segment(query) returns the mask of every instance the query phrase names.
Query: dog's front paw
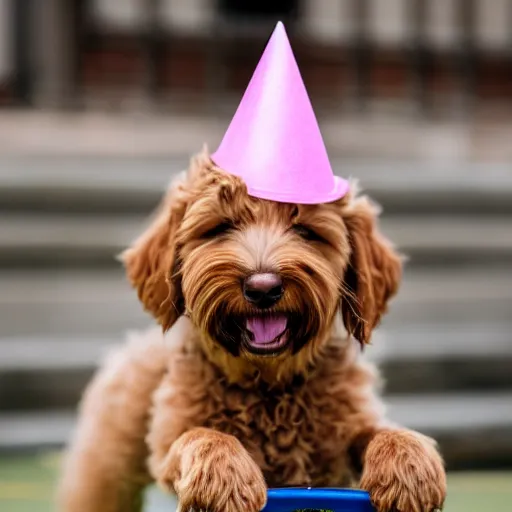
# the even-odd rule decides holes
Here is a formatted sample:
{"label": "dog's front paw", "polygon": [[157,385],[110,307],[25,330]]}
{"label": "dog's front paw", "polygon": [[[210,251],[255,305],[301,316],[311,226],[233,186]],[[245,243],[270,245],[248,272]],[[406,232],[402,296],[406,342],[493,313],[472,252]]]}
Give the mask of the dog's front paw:
{"label": "dog's front paw", "polygon": [[397,431],[384,431],[377,434],[369,444],[365,456],[363,474],[361,480],[361,488],[369,492],[373,504],[378,512],[431,512],[442,508],[446,494],[446,476],[443,462],[432,439],[412,431],[401,430]]}
{"label": "dog's front paw", "polygon": [[191,510],[214,512],[258,512],[265,506],[267,491],[262,472],[239,441],[232,436],[205,429],[199,429],[183,436],[174,444],[160,469],[159,480],[160,484],[175,491],[179,500],[181,511],[187,512]]}

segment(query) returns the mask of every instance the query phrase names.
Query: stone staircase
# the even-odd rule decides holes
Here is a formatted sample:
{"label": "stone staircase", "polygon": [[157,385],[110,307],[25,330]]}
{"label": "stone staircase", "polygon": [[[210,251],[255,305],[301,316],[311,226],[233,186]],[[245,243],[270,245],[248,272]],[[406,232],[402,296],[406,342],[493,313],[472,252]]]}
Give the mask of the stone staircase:
{"label": "stone staircase", "polygon": [[[451,468],[512,465],[512,224],[512,174],[506,165],[448,165],[394,161],[378,162],[357,160],[334,161],[335,169],[358,178],[363,188],[383,206],[382,230],[410,257],[401,291],[367,353],[381,365],[387,382],[386,397],[391,418],[438,437]],[[0,451],[63,445],[74,423],[74,407],[105,348],[122,340],[125,331],[151,324],[132,293],[114,256],[139,233],[173,173],[187,165],[187,157],[55,156],[0,157],[0,447]]]}

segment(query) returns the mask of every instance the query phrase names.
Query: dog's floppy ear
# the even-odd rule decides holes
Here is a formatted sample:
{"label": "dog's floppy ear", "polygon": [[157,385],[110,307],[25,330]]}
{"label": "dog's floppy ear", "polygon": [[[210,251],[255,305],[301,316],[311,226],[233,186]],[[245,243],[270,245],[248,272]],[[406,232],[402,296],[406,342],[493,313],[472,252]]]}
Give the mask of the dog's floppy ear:
{"label": "dog's floppy ear", "polygon": [[345,328],[352,335],[363,345],[369,343],[373,329],[377,326],[382,316],[386,311],[388,302],[396,292],[400,282],[402,270],[402,259],[394,250],[385,238],[379,233],[376,225],[378,214],[377,208],[371,204],[367,197],[353,199],[345,207],[343,216],[347,227],[351,252],[350,261],[345,273],[344,283],[341,302],[341,310]]}
{"label": "dog's floppy ear", "polygon": [[171,187],[162,201],[153,220],[147,230],[126,250],[121,254],[120,258],[126,269],[128,279],[137,291],[139,298],[143,304],[145,309],[155,317],[165,330],[169,329],[184,311],[184,306],[181,288],[181,280],[179,270],[179,259],[176,238],[177,231],[186,211],[189,198],[184,179],[176,181]]}

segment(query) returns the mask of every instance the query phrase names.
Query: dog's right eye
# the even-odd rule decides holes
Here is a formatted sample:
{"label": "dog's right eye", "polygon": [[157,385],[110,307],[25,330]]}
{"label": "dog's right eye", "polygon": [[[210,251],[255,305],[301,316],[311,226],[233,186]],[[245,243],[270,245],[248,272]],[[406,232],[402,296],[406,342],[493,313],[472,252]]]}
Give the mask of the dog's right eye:
{"label": "dog's right eye", "polygon": [[201,238],[206,239],[210,239],[226,233],[233,229],[233,225],[231,223],[227,222],[222,222],[217,225],[211,229],[202,234]]}
{"label": "dog's right eye", "polygon": [[297,224],[293,226],[293,231],[307,241],[311,241],[324,243],[328,243],[324,238],[317,233],[311,229],[301,224]]}

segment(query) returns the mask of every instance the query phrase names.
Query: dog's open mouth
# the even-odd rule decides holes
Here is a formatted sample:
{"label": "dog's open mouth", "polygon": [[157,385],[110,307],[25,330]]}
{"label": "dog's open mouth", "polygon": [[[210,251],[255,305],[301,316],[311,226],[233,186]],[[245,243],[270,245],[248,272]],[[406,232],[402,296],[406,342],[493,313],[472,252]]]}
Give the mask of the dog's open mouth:
{"label": "dog's open mouth", "polygon": [[250,352],[258,354],[275,354],[280,352],[286,348],[289,340],[288,321],[287,315],[279,314],[267,314],[265,315],[256,315],[248,317],[246,321],[246,329],[247,333],[246,340],[246,347]]}

